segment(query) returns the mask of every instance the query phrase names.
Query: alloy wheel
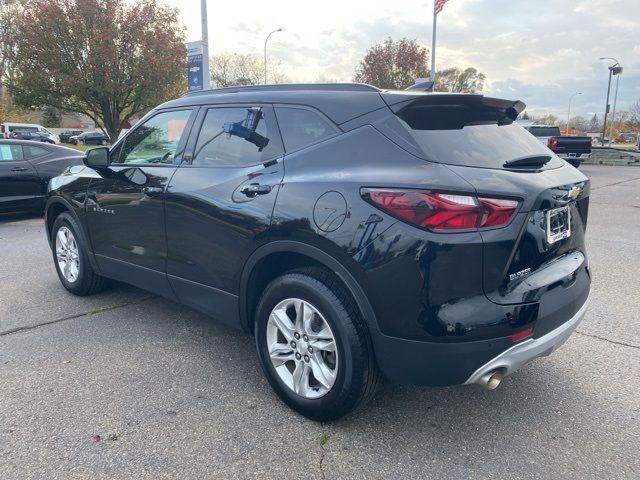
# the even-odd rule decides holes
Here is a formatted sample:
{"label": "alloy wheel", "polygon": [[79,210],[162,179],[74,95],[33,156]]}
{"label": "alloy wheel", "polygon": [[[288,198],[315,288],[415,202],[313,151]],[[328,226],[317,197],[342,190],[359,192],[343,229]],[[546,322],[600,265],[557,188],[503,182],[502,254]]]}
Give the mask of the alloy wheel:
{"label": "alloy wheel", "polygon": [[338,355],[335,338],[329,324],[315,307],[306,301],[296,298],[289,298],[278,303],[273,309],[268,319],[266,331],[267,347],[272,364],[280,379],[293,391],[304,398],[313,399],[326,395],[334,385],[338,370]]}
{"label": "alloy wheel", "polygon": [[56,257],[59,269],[66,280],[71,283],[75,282],[78,278],[80,270],[80,262],[79,249],[75,237],[69,228],[63,226],[57,231],[55,245]]}

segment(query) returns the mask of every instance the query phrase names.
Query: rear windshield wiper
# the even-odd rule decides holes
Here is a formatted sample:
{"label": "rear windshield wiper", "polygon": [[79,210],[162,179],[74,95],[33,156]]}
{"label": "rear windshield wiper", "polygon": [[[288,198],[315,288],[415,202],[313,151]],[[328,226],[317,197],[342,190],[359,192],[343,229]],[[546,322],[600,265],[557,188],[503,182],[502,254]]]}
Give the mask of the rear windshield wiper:
{"label": "rear windshield wiper", "polygon": [[550,161],[552,157],[547,155],[535,155],[533,156],[528,156],[522,157],[507,161],[503,165],[504,168],[522,167],[541,167]]}

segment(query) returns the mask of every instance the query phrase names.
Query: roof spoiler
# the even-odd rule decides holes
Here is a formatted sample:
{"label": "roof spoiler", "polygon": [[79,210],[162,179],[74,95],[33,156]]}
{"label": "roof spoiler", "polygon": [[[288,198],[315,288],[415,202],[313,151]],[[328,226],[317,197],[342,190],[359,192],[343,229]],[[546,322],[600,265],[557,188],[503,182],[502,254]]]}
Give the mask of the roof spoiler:
{"label": "roof spoiler", "polygon": [[[385,92],[381,94],[383,98],[394,113],[410,123],[414,120],[425,128],[446,128],[462,128],[466,125],[491,124],[505,125],[513,123],[526,106],[523,102],[488,97],[478,94],[426,94],[417,92],[414,94],[404,91],[395,93]],[[427,123],[430,127],[424,127]]]}

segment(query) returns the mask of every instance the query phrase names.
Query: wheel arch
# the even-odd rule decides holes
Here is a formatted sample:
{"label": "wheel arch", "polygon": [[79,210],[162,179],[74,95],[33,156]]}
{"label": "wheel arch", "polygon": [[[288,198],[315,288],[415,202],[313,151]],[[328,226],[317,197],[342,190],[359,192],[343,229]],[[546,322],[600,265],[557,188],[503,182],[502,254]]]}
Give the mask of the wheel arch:
{"label": "wheel arch", "polygon": [[83,222],[81,220],[76,210],[68,201],[61,197],[56,196],[49,198],[45,206],[45,223],[47,238],[51,248],[52,242],[51,233],[56,218],[63,213],[69,213],[74,219],[80,230],[79,235],[81,235],[83,241],[88,251],[88,257],[92,267],[96,272],[99,270],[94,257],[92,247]]}
{"label": "wheel arch", "polygon": [[[272,242],[257,249],[249,258],[245,264],[240,281],[239,309],[241,327],[248,332],[253,332],[253,313],[262,291],[256,291],[274,278],[291,269],[306,266],[319,266],[327,269],[337,276],[351,294],[368,326],[377,329],[377,323],[373,309],[362,288],[356,279],[340,261],[324,251],[314,246],[300,242],[287,240],[281,240]],[[269,271],[269,267],[276,267]]]}

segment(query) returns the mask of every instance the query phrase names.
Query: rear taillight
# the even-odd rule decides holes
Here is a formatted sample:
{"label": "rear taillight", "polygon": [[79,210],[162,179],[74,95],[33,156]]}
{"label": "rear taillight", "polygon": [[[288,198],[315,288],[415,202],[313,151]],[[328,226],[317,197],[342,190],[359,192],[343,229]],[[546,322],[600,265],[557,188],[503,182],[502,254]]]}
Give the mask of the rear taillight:
{"label": "rear taillight", "polygon": [[549,137],[547,146],[548,146],[549,149],[553,151],[556,151],[558,143],[558,141],[557,137]]}
{"label": "rear taillight", "polygon": [[363,188],[361,192],[363,198],[384,211],[413,225],[437,231],[462,230],[502,226],[508,223],[518,207],[518,200],[494,198],[414,190]]}
{"label": "rear taillight", "polygon": [[529,337],[533,334],[533,327],[528,327],[513,333],[511,336],[511,338],[513,342],[517,342]]}

